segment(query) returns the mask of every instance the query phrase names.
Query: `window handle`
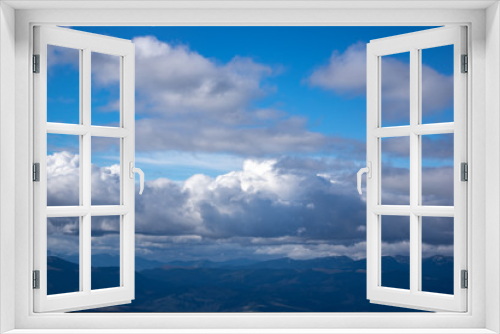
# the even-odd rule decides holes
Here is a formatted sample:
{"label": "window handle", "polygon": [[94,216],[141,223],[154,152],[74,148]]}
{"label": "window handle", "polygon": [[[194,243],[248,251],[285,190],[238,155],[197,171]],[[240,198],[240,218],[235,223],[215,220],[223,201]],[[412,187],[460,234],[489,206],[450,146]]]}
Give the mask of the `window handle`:
{"label": "window handle", "polygon": [[138,173],[140,177],[140,189],[139,194],[142,195],[144,188],[144,180],[145,176],[143,171],[139,168],[135,168],[134,166],[134,162],[132,160],[129,164],[129,175],[131,179],[134,179],[135,175],[135,173]]}
{"label": "window handle", "polygon": [[367,178],[371,178],[372,175],[371,170],[371,162],[367,162],[367,167],[363,168],[360,169],[357,174],[357,188],[360,195],[362,194],[361,185],[361,178],[362,174],[367,173]]}

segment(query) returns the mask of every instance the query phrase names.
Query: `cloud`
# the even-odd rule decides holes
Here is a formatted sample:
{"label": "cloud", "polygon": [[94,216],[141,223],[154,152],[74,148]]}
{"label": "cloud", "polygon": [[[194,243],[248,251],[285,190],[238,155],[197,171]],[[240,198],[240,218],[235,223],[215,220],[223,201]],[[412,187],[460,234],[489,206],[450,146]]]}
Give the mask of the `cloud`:
{"label": "cloud", "polygon": [[79,155],[75,155],[67,151],[61,151],[63,152],[51,154],[47,156],[47,206],[61,205],[65,206],[70,205],[79,205],[79,186],[74,186],[79,184]]}
{"label": "cloud", "polygon": [[[365,96],[366,92],[366,44],[359,42],[348,47],[344,52],[334,51],[327,64],[319,67],[305,80],[310,85],[334,92],[338,95],[352,97]],[[409,64],[391,56],[383,56],[382,61],[382,108],[383,118],[389,120],[409,120]],[[453,76],[447,76],[424,64],[422,68],[422,80],[423,112],[427,115],[439,114],[445,109],[453,106]],[[407,110],[408,112],[401,112]]]}
{"label": "cloud", "polygon": [[[277,70],[269,66],[258,63],[251,59],[237,56],[224,64],[205,57],[183,45],[175,45],[160,41],[154,36],[143,36],[132,39],[136,46],[136,111],[140,118],[136,122],[137,150],[142,151],[159,151],[170,150],[177,151],[229,153],[246,156],[250,155],[259,156],[290,152],[323,152],[348,143],[340,138],[331,137],[307,130],[308,122],[306,118],[290,116],[282,110],[255,107],[255,101],[277,90],[267,80],[277,74]],[[116,74],[116,64],[110,57],[96,56],[93,66],[93,74],[97,85],[117,83],[119,78]]]}
{"label": "cloud", "polygon": [[261,156],[291,153],[318,153],[335,152],[339,154],[346,152],[354,153],[356,157],[363,155],[365,144],[357,140],[323,135],[323,134],[306,130],[307,122],[305,118],[293,117],[252,127],[226,126],[222,124],[208,122],[203,118],[194,117],[189,120],[171,120],[145,119],[136,121],[137,137],[137,150],[144,151],[177,150],[192,152],[206,152],[232,154],[244,156]]}
{"label": "cloud", "polygon": [[[158,151],[213,152],[234,154],[242,156],[267,156],[292,152],[307,153],[317,153],[352,150],[354,145],[359,152],[364,151],[364,143],[308,130],[308,120],[304,117],[291,116],[284,111],[270,107],[256,107],[256,101],[276,91],[276,87],[269,84],[269,79],[278,74],[280,69],[258,63],[251,59],[237,56],[225,63],[205,57],[183,45],[169,44],[150,35],[133,38],[136,48],[136,112],[138,116],[136,123],[136,147],[139,152]],[[119,64],[116,57],[99,53],[92,53],[92,90],[116,88],[120,78]],[[69,49],[54,50],[51,64],[68,65],[79,68]],[[117,100],[111,99],[107,105],[100,103],[96,108],[101,111],[117,111]]]}
{"label": "cloud", "polygon": [[[175,115],[187,112],[204,113],[209,112],[218,116],[225,116],[219,121],[226,122],[238,122],[246,116],[241,109],[252,100],[267,93],[272,87],[263,87],[262,80],[273,74],[273,69],[268,66],[256,63],[251,59],[237,56],[225,64],[220,64],[203,56],[184,45],[173,45],[160,41],[155,36],[143,36],[132,39],[136,49],[136,79],[137,101],[137,112],[143,114]],[[111,56],[100,55],[93,64],[93,72],[97,83],[107,84],[119,81],[119,73],[116,62]]]}
{"label": "cloud", "polygon": [[[453,206],[454,200],[454,182],[453,167],[449,166],[441,166],[437,167],[422,167],[422,205],[445,206]],[[409,205],[410,202],[409,197],[410,187],[409,170],[406,168],[396,167],[384,164],[382,167],[382,180],[381,184],[382,192],[382,204],[387,205]]]}
{"label": "cloud", "polygon": [[48,255],[61,255],[70,256],[79,254],[80,247],[79,246],[79,217],[60,217],[56,218],[47,218],[47,247]]}
{"label": "cloud", "polygon": [[[294,241],[337,244],[351,244],[363,241],[365,231],[359,228],[365,219],[364,204],[357,196],[354,187],[346,192],[344,183],[331,182],[337,174],[333,171],[321,176],[318,170],[308,172],[298,164],[294,167],[292,162],[287,162],[289,169],[280,166],[279,160],[247,160],[243,163],[243,168],[213,178],[202,174],[195,175],[183,182],[175,182],[162,178],[146,182],[145,194],[136,197],[136,231],[138,235],[149,236],[148,243],[152,243],[151,238],[169,237],[174,242],[184,243],[191,240],[213,243],[224,243],[228,241],[256,249],[263,244],[255,245],[255,238],[264,238],[273,243],[282,238],[281,243]],[[92,165],[92,194],[93,204],[110,204],[108,200],[119,193],[119,170],[116,165],[101,167]],[[60,169],[66,171],[60,178],[78,176],[78,168],[72,161],[78,161],[78,156],[65,152],[49,155],[51,165],[69,165]],[[51,190],[49,185],[49,200],[55,206],[78,196],[78,190],[64,199],[57,196],[57,192]],[[97,225],[102,234],[117,233],[110,227],[101,222]],[[337,164],[336,160],[324,161],[323,166],[329,163],[332,168]],[[354,180],[354,172],[349,177]],[[57,170],[51,166],[48,170]]]}
{"label": "cloud", "polygon": [[[295,258],[308,258],[335,255],[345,255],[355,258],[363,257],[366,234],[366,203],[357,194],[355,185],[358,166],[354,163],[335,158],[300,159],[295,157],[279,159],[248,159],[244,161],[242,168],[214,177],[201,174],[194,175],[183,182],[176,182],[163,178],[147,181],[143,195],[136,197],[136,241],[138,253],[160,259],[179,257],[190,259],[205,257],[222,260],[236,257],[265,258],[283,256]],[[108,204],[111,197],[119,193],[118,169],[113,166],[100,167],[92,165],[92,177],[100,181],[93,183],[92,196],[97,203]],[[92,223],[92,235],[96,244],[111,244],[118,232],[117,217],[94,217]],[[77,175],[78,156],[63,152],[50,155],[48,169],[54,173],[64,172],[58,176],[63,181]],[[384,242],[390,243],[395,255],[399,249],[395,245],[405,241],[408,235],[407,227],[394,221],[392,228],[384,228]],[[436,223],[438,233],[426,239],[430,251],[449,244],[449,226],[440,221]],[[75,225],[63,228],[52,224],[52,230],[64,235],[75,235]],[[51,203],[57,205],[63,200],[49,187],[48,198]],[[385,222],[397,219],[393,217],[384,217]],[[76,190],[72,196],[79,196]]]}
{"label": "cloud", "polygon": [[79,50],[71,48],[64,47],[51,45],[47,45],[47,63],[48,67],[61,66],[69,66],[77,70],[79,66],[79,59],[80,55]]}
{"label": "cloud", "polygon": [[321,245],[288,244],[276,246],[271,246],[259,247],[256,251],[257,254],[263,254],[284,257],[301,260],[310,259],[319,257],[336,256],[348,256],[354,259],[366,258],[366,242],[361,242],[348,246],[342,245],[320,244]]}
{"label": "cloud", "polygon": [[359,42],[350,46],[342,53],[338,51],[334,51],[329,59],[329,63],[316,69],[307,80],[310,85],[333,91],[341,95],[354,96],[364,96],[366,93],[366,44]]}

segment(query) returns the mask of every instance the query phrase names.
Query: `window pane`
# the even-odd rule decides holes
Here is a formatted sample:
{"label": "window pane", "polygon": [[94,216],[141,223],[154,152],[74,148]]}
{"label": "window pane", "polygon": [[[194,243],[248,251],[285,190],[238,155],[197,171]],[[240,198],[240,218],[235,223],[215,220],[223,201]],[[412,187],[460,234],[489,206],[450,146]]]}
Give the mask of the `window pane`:
{"label": "window pane", "polygon": [[382,195],[381,200],[383,205],[409,205],[409,191],[410,179],[409,165],[410,167],[409,156],[410,146],[409,137],[396,137],[392,138],[381,138],[381,173],[382,177],[381,184],[381,191]]}
{"label": "window pane", "polygon": [[92,229],[91,234],[92,253],[91,264],[92,268],[91,289],[99,289],[116,287],[120,287],[120,223],[120,216],[95,216],[91,218]]}
{"label": "window pane", "polygon": [[80,205],[80,189],[79,142],[80,144],[79,136],[73,135],[51,134],[47,134],[47,206],[76,206]]}
{"label": "window pane", "polygon": [[422,147],[421,155],[422,159],[422,205],[454,206],[454,134],[438,134],[436,135],[425,135],[421,137]]}
{"label": "window pane", "polygon": [[381,118],[382,126],[401,126],[410,124],[410,76],[409,69],[410,55],[408,51],[400,54],[389,55],[381,57]]}
{"label": "window pane", "polygon": [[381,239],[382,243],[381,248],[381,286],[404,289],[410,289],[410,259],[409,255],[410,249],[410,218],[407,216],[381,216]]}
{"label": "window pane", "polygon": [[47,293],[48,295],[80,291],[79,268],[79,217],[60,217],[56,218],[47,218]]}
{"label": "window pane", "polygon": [[421,67],[422,83],[422,124],[430,123],[449,122],[454,122],[454,77],[454,46],[450,45],[433,48],[425,49],[421,50],[422,68]]}
{"label": "window pane", "polygon": [[53,122],[79,124],[80,120],[80,80],[79,76],[80,50],[57,46],[49,45],[47,47],[47,122]]}
{"label": "window pane", "polygon": [[92,125],[111,126],[120,126],[120,56],[109,55],[95,52],[92,52],[91,60],[92,72],[91,107],[92,105],[91,120]]}
{"label": "window pane", "polygon": [[422,274],[422,291],[450,294],[454,293],[453,283],[454,263],[453,251],[454,243],[454,219],[449,217],[422,217]]}
{"label": "window pane", "polygon": [[120,205],[120,175],[121,171],[120,158],[120,138],[92,137],[91,142],[92,158],[91,205]]}

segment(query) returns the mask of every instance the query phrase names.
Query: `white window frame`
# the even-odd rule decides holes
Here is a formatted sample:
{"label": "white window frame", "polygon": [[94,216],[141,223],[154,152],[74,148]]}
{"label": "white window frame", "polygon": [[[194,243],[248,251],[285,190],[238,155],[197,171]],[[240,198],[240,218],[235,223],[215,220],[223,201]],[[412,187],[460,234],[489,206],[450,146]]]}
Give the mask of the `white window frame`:
{"label": "white window frame", "polygon": [[[467,73],[462,73],[461,56],[467,54],[466,27],[458,25],[431,29],[373,40],[367,45],[367,160],[371,175],[367,181],[367,297],[371,302],[395,306],[410,306],[415,309],[465,312],[466,310],[467,289],[461,288],[461,270],[467,270],[467,182],[461,180],[461,163],[467,163]],[[422,220],[424,216],[433,217],[453,217],[454,244],[453,294],[449,295],[422,291]],[[445,123],[422,124],[422,50],[446,45],[453,45],[453,57],[445,60],[452,62],[454,87],[454,121]],[[453,162],[454,206],[430,206],[422,204],[422,135],[447,134],[454,134]],[[409,52],[409,124],[405,126],[396,126],[384,127],[382,123],[382,57],[402,53]],[[409,290],[382,286],[382,230],[383,218],[391,215],[409,217]],[[382,142],[383,138],[409,138],[409,205],[383,205],[382,200]]]}
{"label": "white window frame", "polygon": [[[0,68],[2,72],[0,79],[0,182],[0,243],[0,328],[1,332],[14,329],[13,333],[35,333],[50,329],[51,333],[69,333],[84,329],[86,333],[123,332],[131,333],[160,332],[225,332],[270,332],[353,333],[451,333],[491,333],[500,331],[500,230],[498,224],[500,217],[500,176],[498,172],[500,161],[499,109],[500,73],[500,14],[497,1],[436,1],[431,2],[403,1],[394,2],[378,1],[363,2],[351,1],[321,1],[217,2],[162,2],[64,1],[5,1],[0,4]],[[469,106],[468,132],[472,134],[469,141],[470,171],[468,212],[470,244],[468,248],[469,287],[468,292],[468,313],[404,314],[341,313],[241,314],[34,314],[31,285],[32,253],[32,184],[30,180],[32,148],[32,137],[31,63],[32,27],[36,24],[81,25],[369,25],[440,25],[463,24],[468,25],[470,66],[468,102]]]}
{"label": "white window frame", "polygon": [[[33,74],[34,94],[34,162],[39,163],[39,181],[33,184],[34,200],[34,249],[33,256],[34,270],[39,270],[39,288],[34,290],[34,312],[70,311],[129,303],[134,299],[135,283],[135,183],[132,177],[135,157],[135,81],[134,77],[135,59],[135,47],[131,41],[58,27],[44,26],[34,26],[34,54],[39,55],[39,73]],[[48,44],[78,50],[79,60],[80,124],[71,124],[47,122],[47,77],[49,71],[47,49]],[[55,217],[77,217],[79,221],[79,291],[75,292],[47,295],[47,219]],[[47,206],[47,134],[77,135],[79,139],[80,171],[79,206]],[[116,127],[92,125],[91,114],[91,59],[93,51],[119,57],[120,103],[120,124]],[[119,268],[120,282],[118,287],[93,290],[91,286],[91,233],[92,217],[98,216],[119,216],[120,261]],[[91,192],[91,140],[97,136],[119,139],[120,182],[120,199],[118,205],[92,205]]]}

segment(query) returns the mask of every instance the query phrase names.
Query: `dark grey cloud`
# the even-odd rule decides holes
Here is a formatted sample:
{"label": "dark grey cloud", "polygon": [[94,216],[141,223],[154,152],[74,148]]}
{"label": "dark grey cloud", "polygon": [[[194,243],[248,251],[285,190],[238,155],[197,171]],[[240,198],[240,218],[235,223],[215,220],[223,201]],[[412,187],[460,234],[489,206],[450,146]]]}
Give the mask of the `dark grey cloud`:
{"label": "dark grey cloud", "polygon": [[56,218],[47,218],[47,254],[50,255],[69,256],[78,255],[80,250],[79,241],[80,229],[79,231],[80,217],[58,217]]}

